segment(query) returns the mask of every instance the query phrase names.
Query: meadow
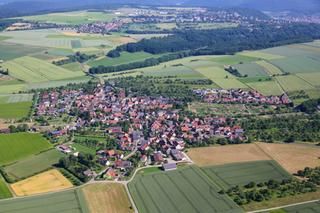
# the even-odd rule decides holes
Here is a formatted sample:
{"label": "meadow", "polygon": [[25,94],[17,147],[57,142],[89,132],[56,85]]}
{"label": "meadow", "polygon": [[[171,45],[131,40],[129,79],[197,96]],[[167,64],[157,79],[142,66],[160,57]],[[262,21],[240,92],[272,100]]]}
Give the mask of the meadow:
{"label": "meadow", "polygon": [[130,202],[124,185],[117,183],[111,183],[107,184],[101,183],[91,184],[86,186],[81,189],[87,202],[88,207],[91,213],[103,213],[107,212],[114,213],[133,213],[134,211]]}
{"label": "meadow", "polygon": [[25,158],[15,163],[5,167],[4,169],[8,176],[14,181],[20,180],[40,172],[46,170],[51,167],[55,164],[59,162],[59,159],[63,157],[64,155],[60,152],[55,149],[52,149],[45,152]]}
{"label": "meadow", "polygon": [[217,166],[206,167],[202,168],[206,175],[222,188],[226,190],[234,186],[243,186],[247,184],[252,181],[256,183],[259,183],[271,180],[281,181],[285,179],[290,179],[291,175],[288,173],[279,165],[274,161],[253,161],[255,162],[241,163],[236,163]]}
{"label": "meadow", "polygon": [[52,169],[52,170],[47,171],[18,182],[11,184],[11,187],[14,192],[17,196],[27,196],[44,193],[57,191],[67,189],[73,187],[72,183],[57,170],[56,169]]}
{"label": "meadow", "polygon": [[[0,118],[7,119],[20,119],[28,116],[28,114],[32,105],[32,102],[30,101],[26,101],[28,102],[9,103],[0,103]],[[0,90],[1,92],[1,88]]]}
{"label": "meadow", "polygon": [[86,206],[86,203],[80,190],[68,190],[68,191],[39,196],[35,196],[10,200],[0,201],[0,213],[6,213],[10,212],[21,213],[33,213],[54,212],[79,213],[87,213],[89,212]]}
{"label": "meadow", "polygon": [[27,133],[15,133],[13,134],[4,134],[0,135],[0,164],[1,166],[12,163],[32,155],[39,153],[48,149],[53,146],[43,137],[39,134]]}
{"label": "meadow", "polygon": [[78,72],[74,72],[41,60],[31,57],[26,56],[19,58],[7,62],[2,65],[9,70],[9,75],[18,79],[31,83],[50,81],[65,79],[77,77],[84,75],[84,73],[80,71]]}
{"label": "meadow", "polygon": [[0,174],[0,200],[3,199],[11,198],[12,196],[12,194],[9,189],[5,181]]}
{"label": "meadow", "polygon": [[167,172],[162,172],[143,174],[138,174],[133,181],[129,183],[129,190],[140,213],[152,212],[154,213],[161,212],[182,212],[186,213],[191,212],[242,212],[242,210],[225,195],[221,195],[217,192],[221,190],[203,174],[199,168],[195,167],[184,167],[175,171]]}

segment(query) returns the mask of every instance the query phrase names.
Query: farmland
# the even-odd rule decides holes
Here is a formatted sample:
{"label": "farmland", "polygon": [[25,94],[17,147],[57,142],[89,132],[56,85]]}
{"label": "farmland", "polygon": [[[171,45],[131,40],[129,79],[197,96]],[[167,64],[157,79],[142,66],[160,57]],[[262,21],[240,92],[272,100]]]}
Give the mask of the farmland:
{"label": "farmland", "polygon": [[151,173],[143,175],[137,175],[131,183],[130,181],[129,188],[130,192],[140,213],[149,212],[193,212],[197,211],[202,212],[242,212],[240,208],[235,205],[231,200],[224,195],[219,195],[217,191],[221,190],[215,185],[196,167],[185,167],[175,171],[162,173]]}
{"label": "farmland", "polygon": [[257,82],[247,83],[248,86],[253,89],[258,91],[264,95],[282,95],[284,92],[280,86],[276,81],[272,80],[270,81],[265,81]]}
{"label": "farmland", "polygon": [[24,158],[48,149],[51,148],[51,144],[44,138],[39,134],[21,133],[16,133],[14,134],[4,134],[0,135],[0,165],[8,164],[20,160]]}
{"label": "farmland", "polygon": [[234,67],[243,75],[247,75],[249,77],[254,77],[267,76],[267,74],[264,69],[263,67],[256,63],[248,63],[244,64],[239,64]]}
{"label": "farmland", "polygon": [[27,46],[20,44],[14,44],[1,42],[0,45],[0,60],[11,60],[20,57],[36,53],[44,50],[43,48],[39,47]]}
{"label": "farmland", "polygon": [[28,177],[34,174],[45,170],[49,168],[53,165],[57,163],[58,163],[59,159],[65,155],[62,154],[54,149],[26,158],[15,163],[5,167],[5,171],[10,178],[15,181],[23,178]]}
{"label": "farmland", "polygon": [[1,175],[0,176],[0,200],[3,199],[9,198],[13,196],[12,195],[7,185]]}
{"label": "farmland", "polygon": [[0,103],[0,118],[7,119],[18,119],[26,117],[28,114],[32,105],[32,102],[30,101],[26,101],[28,102],[9,103]]}
{"label": "farmland", "polygon": [[208,167],[204,167],[203,170],[206,174],[209,177],[217,184],[222,188],[226,189],[226,190],[236,185],[243,186],[247,184],[251,181],[258,183],[267,181],[271,180],[276,180],[280,181],[284,179],[289,179],[291,176],[284,170],[274,161],[253,161],[255,162],[241,163],[236,163],[217,166]]}
{"label": "farmland", "polygon": [[292,174],[308,166],[313,167],[319,166],[320,159],[318,159],[320,152],[320,148],[313,145],[295,144],[259,143],[255,143],[253,144],[247,144],[227,146],[217,147],[197,148],[189,150],[188,154],[195,163],[200,166],[206,166],[221,165],[230,163],[247,162],[257,161],[264,160],[275,160],[279,164],[287,171]]}
{"label": "farmland", "polygon": [[73,186],[58,170],[54,169],[39,174],[18,182],[11,185],[11,187],[16,195],[19,196],[24,196],[37,194],[42,193],[57,191],[69,188]]}
{"label": "farmland", "polygon": [[2,65],[6,68],[9,69],[9,73],[11,76],[24,81],[32,83],[56,80],[65,79],[76,77],[83,75],[83,72],[73,72],[46,62],[38,59],[26,56],[26,57],[19,58],[5,63]]}
{"label": "farmland", "polygon": [[284,208],[283,210],[287,213],[302,213],[306,212],[315,213],[320,212],[320,201],[319,201],[317,202],[316,202],[305,204],[295,206],[291,207]]}
{"label": "farmland", "polygon": [[81,189],[87,202],[89,209],[91,213],[102,213],[106,212],[111,213],[129,213],[134,211],[131,205],[125,188],[122,184],[113,183],[107,184],[103,184],[100,183],[96,184],[91,184]]}
{"label": "farmland", "polygon": [[69,191],[51,194],[39,196],[35,196],[27,198],[20,198],[12,200],[0,201],[0,213],[6,213],[10,212],[21,213],[38,213],[51,211],[55,212],[56,211],[70,213],[88,213],[88,211],[83,196],[81,192],[77,190],[69,190]]}
{"label": "farmland", "polygon": [[258,61],[256,63],[262,67],[263,67],[266,72],[270,74],[268,75],[281,75],[282,73],[282,71],[277,67],[272,64],[267,62],[263,60]]}
{"label": "farmland", "polygon": [[310,84],[302,79],[294,75],[287,75],[285,76],[280,76],[276,77],[277,80],[282,87],[286,92],[289,92],[303,90],[310,90],[315,88]]}

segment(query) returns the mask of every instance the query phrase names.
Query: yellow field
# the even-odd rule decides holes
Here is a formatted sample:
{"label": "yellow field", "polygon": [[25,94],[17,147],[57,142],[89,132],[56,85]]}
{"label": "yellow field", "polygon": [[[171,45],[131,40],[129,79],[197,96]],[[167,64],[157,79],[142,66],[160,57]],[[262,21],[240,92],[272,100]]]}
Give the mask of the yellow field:
{"label": "yellow field", "polygon": [[134,212],[133,208],[132,208],[126,191],[124,185],[115,183],[107,184],[100,183],[98,184],[92,184],[85,187],[82,190],[83,193],[87,202],[87,204],[91,213],[106,213],[104,212],[113,213],[129,213]]}
{"label": "yellow field", "polygon": [[245,162],[255,161],[262,160],[274,160],[278,162],[282,167],[292,174],[307,167],[315,167],[320,166],[320,148],[314,145],[293,143],[293,144],[264,143],[255,143],[253,144],[248,144],[234,145],[211,147],[200,148],[190,149],[188,153],[190,157],[196,164],[200,166],[221,165],[230,163]]}
{"label": "yellow field", "polygon": [[57,191],[64,189],[70,188],[73,186],[58,170],[54,169],[47,171],[29,178],[23,180],[11,185],[11,187],[14,192],[17,196],[24,196],[37,194],[42,193]]}

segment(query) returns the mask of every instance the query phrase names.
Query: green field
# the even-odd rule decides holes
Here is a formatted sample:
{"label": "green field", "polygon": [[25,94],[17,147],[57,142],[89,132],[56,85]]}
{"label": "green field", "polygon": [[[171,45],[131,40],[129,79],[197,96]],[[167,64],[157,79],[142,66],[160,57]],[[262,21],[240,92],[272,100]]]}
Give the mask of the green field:
{"label": "green field", "polygon": [[268,75],[280,75],[284,73],[277,67],[272,64],[267,62],[268,61],[261,60],[256,62],[256,63],[262,67],[263,67],[266,72],[270,74]]}
{"label": "green field", "polygon": [[10,200],[0,201],[0,213],[6,213],[10,212],[19,213],[40,213],[49,212],[78,213],[89,213],[84,196],[80,190],[68,190],[68,191],[39,196],[35,196],[31,197],[14,199]]}
{"label": "green field", "polygon": [[26,56],[9,61],[3,64],[3,67],[9,69],[9,75],[13,77],[30,83],[50,81],[78,77],[84,75],[84,73],[79,71],[80,72],[74,72],[41,60],[31,57]]}
{"label": "green field", "polygon": [[287,75],[285,76],[280,76],[276,77],[277,80],[285,91],[289,92],[293,91],[304,90],[311,90],[315,88],[310,84],[302,79],[294,75]]}
{"label": "green field", "polygon": [[12,195],[6,183],[0,174],[0,200],[3,199],[9,198],[13,196]]}
{"label": "green field", "polygon": [[188,67],[182,66],[170,66],[168,67],[164,67],[161,69],[157,70],[153,70],[143,71],[143,74],[147,76],[161,77],[168,76],[173,76],[182,79],[205,79],[205,77],[201,74]]}
{"label": "green field", "polygon": [[23,17],[24,20],[28,20],[35,21],[51,23],[64,24],[68,24],[75,25],[80,24],[91,23],[99,21],[110,21],[114,18],[117,17],[112,13],[95,12],[79,11],[74,11],[76,12],[55,13],[47,14],[43,15],[31,16]]}
{"label": "green field", "polygon": [[60,66],[68,70],[76,72],[81,71],[81,67],[79,63],[76,62],[72,63],[71,63]]}
{"label": "green field", "polygon": [[315,87],[320,87],[320,66],[319,68],[319,72],[317,73],[298,73],[295,75],[302,79],[309,83]]}
{"label": "green field", "polygon": [[283,56],[267,52],[259,51],[245,51],[238,54],[244,56],[259,58],[260,59],[269,60],[283,58]]}
{"label": "green field", "polygon": [[0,166],[3,165],[13,163],[27,157],[32,155],[37,154],[52,147],[52,145],[43,137],[39,134],[27,133],[17,133],[13,134],[4,134],[0,135]]}
{"label": "green field", "polygon": [[20,57],[32,54],[43,51],[44,49],[40,47],[36,47],[23,45],[19,44],[12,44],[1,42],[0,43],[0,60],[11,60]]}
{"label": "green field", "polygon": [[75,151],[82,153],[95,155],[96,154],[96,150],[92,148],[76,143],[75,143],[71,145],[73,146],[71,147],[75,148]]}
{"label": "green field", "polygon": [[256,90],[264,95],[268,96],[271,95],[282,95],[284,92],[277,82],[272,80],[270,81],[265,81],[257,82],[247,83],[248,86],[253,89]]}
{"label": "green field", "polygon": [[282,70],[282,71],[292,73],[308,73],[319,72],[320,62],[306,56],[300,55],[302,56],[289,57],[284,59],[280,59],[270,60],[270,64],[271,63]]}
{"label": "green field", "polygon": [[209,178],[217,184],[222,188],[227,190],[233,186],[240,185],[238,186],[243,186],[247,184],[252,181],[256,183],[264,182],[272,179],[280,181],[284,179],[288,179],[292,176],[288,173],[279,165],[274,161],[255,161],[257,162],[242,163],[226,164],[226,165],[207,167],[203,168],[203,170]]}
{"label": "green field", "polygon": [[53,165],[57,163],[58,163],[59,159],[63,157],[64,155],[60,152],[55,149],[52,149],[42,153],[28,157],[6,167],[5,166],[5,170],[9,177],[14,181],[28,177],[45,170],[49,168]]}
{"label": "green field", "polygon": [[[26,101],[28,102],[9,103],[0,103],[0,118],[7,119],[20,119],[26,117],[27,117],[32,105],[32,102],[30,101]],[[1,88],[0,86],[0,90],[1,92]]]}
{"label": "green field", "polygon": [[135,177],[133,181],[129,183],[129,190],[140,213],[147,213],[151,212],[153,213],[162,212],[166,213],[171,212],[179,212],[183,213],[194,212],[208,213],[217,212],[242,212],[242,210],[225,195],[221,195],[217,192],[221,190],[203,174],[199,168],[195,167],[184,167],[176,171],[155,173],[139,174]]}
{"label": "green field", "polygon": [[320,201],[319,201],[317,202],[316,202],[305,204],[289,207],[283,209],[284,213],[316,213],[320,212]]}
{"label": "green field", "polygon": [[209,60],[223,65],[234,65],[242,63],[247,63],[252,62],[257,60],[256,58],[243,55],[237,54],[236,55],[218,56],[214,58],[213,58]]}
{"label": "green field", "polygon": [[254,63],[243,63],[245,64],[241,64],[235,65],[235,68],[243,75],[247,75],[249,77],[255,77],[264,76],[268,76],[268,75],[265,71],[263,67],[258,64]]}
{"label": "green field", "polygon": [[101,59],[96,60],[88,63],[88,65],[94,67],[102,65],[103,66],[114,66],[122,64],[132,63],[133,62],[142,61],[148,58],[156,57],[151,54],[144,52],[128,53],[130,52],[123,52],[120,57],[114,58],[104,57]]}

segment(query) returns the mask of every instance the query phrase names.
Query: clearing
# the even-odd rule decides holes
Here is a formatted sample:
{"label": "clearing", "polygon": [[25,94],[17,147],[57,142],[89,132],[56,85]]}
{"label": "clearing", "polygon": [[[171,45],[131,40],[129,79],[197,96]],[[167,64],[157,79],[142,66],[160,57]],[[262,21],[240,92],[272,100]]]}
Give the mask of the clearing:
{"label": "clearing", "polygon": [[91,184],[84,187],[82,191],[87,202],[88,207],[91,213],[106,213],[104,212],[113,213],[129,213],[134,211],[131,205],[124,185],[116,183],[112,183],[108,184],[99,183],[97,184]]}
{"label": "clearing", "polygon": [[71,182],[62,175],[58,170],[54,169],[47,171],[26,179],[18,182],[11,185],[11,187],[16,195],[19,196],[25,196],[38,194],[42,193],[51,192],[57,191],[65,189],[70,188],[73,186]]}

